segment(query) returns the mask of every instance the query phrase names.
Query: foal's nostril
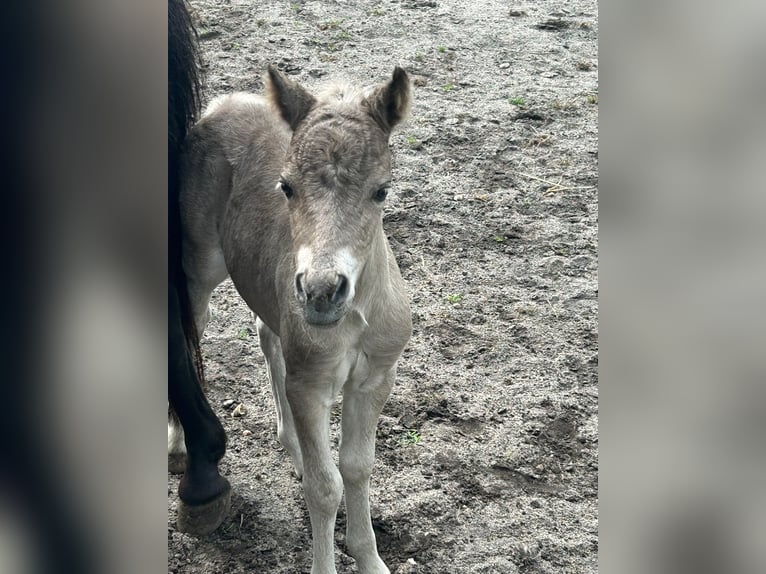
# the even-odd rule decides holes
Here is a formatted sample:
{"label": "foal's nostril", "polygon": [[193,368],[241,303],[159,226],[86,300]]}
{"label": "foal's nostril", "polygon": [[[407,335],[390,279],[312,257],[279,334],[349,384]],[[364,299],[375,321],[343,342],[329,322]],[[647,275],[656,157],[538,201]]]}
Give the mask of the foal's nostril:
{"label": "foal's nostril", "polygon": [[346,299],[348,295],[349,287],[349,282],[347,278],[343,275],[339,275],[336,284],[334,293],[330,301],[335,304],[339,304],[343,303]]}
{"label": "foal's nostril", "polygon": [[295,289],[297,297],[302,300],[306,300],[306,293],[303,285],[303,281],[304,273],[298,273],[295,277]]}

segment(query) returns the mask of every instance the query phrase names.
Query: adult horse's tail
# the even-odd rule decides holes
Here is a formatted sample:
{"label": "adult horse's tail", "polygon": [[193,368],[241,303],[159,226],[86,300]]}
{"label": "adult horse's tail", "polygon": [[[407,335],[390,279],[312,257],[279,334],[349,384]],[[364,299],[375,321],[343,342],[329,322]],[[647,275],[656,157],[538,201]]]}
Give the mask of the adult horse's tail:
{"label": "adult horse's tail", "polygon": [[195,30],[184,0],[168,0],[168,202],[169,224],[168,247],[169,283],[175,289],[181,314],[180,320],[187,345],[193,358],[199,382],[204,385],[204,379],[199,341],[190,306],[186,279],[181,262],[181,228],[179,198],[180,176],[180,158],[182,146],[187,133],[197,117],[200,109],[200,73]]}

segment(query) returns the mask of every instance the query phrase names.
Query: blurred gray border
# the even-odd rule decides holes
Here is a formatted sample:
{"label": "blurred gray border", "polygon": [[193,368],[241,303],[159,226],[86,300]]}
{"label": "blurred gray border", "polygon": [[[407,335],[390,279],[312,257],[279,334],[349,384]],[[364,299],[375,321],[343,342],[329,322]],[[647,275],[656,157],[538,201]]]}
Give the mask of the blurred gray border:
{"label": "blurred gray border", "polygon": [[766,336],[766,185],[763,180],[766,157],[766,3],[686,2],[601,3],[600,185],[600,353],[600,570],[605,574],[653,573],[766,572]]}

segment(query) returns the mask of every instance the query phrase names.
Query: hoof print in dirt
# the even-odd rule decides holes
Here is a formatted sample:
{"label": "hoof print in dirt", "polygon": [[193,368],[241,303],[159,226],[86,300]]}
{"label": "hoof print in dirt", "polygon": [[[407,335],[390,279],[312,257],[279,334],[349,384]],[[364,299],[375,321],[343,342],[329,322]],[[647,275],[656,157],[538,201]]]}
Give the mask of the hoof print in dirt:
{"label": "hoof print in dirt", "polygon": [[555,18],[553,19],[549,19],[543,22],[536,24],[535,26],[537,29],[549,31],[555,31],[562,30],[568,28],[571,24],[568,22],[559,18]]}
{"label": "hoof print in dirt", "polygon": [[402,3],[402,7],[414,9],[425,8],[433,8],[437,7],[437,2],[434,0],[406,0]]}
{"label": "hoof print in dirt", "polygon": [[517,114],[512,118],[514,121],[525,120],[544,122],[549,119],[537,112],[529,110],[525,110]]}

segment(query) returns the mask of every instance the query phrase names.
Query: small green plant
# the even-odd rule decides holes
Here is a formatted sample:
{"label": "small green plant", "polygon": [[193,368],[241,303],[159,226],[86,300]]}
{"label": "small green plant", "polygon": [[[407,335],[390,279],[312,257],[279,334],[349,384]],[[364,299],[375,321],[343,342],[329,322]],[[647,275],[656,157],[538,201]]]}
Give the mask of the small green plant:
{"label": "small green plant", "polygon": [[578,107],[576,101],[576,100],[557,100],[550,101],[550,107],[555,110],[560,111],[570,111],[574,110]]}
{"label": "small green plant", "polygon": [[416,445],[420,443],[422,439],[421,435],[417,431],[413,430],[409,430],[402,438],[402,443],[406,445]]}
{"label": "small green plant", "polygon": [[290,9],[294,12],[296,12],[299,10],[300,6],[298,3],[292,2],[290,5]]}
{"label": "small green plant", "polygon": [[384,9],[380,8],[376,8],[368,12],[371,14],[369,15],[378,16],[382,16],[386,13]]}
{"label": "small green plant", "polygon": [[526,105],[525,101],[523,97],[516,97],[512,98],[509,98],[508,102],[516,106],[522,107]]}
{"label": "small green plant", "polygon": [[443,90],[446,92],[449,92],[453,90],[454,88],[454,84],[452,83],[448,83],[443,86]]}
{"label": "small green plant", "polygon": [[535,315],[537,312],[537,307],[530,303],[523,303],[516,306],[516,311],[521,314],[526,315]]}
{"label": "small green plant", "polygon": [[249,338],[249,331],[247,328],[243,328],[238,331],[237,337],[242,340],[245,340]]}
{"label": "small green plant", "polygon": [[343,21],[338,19],[333,19],[320,23],[318,26],[320,30],[328,30],[335,29],[339,28]]}
{"label": "small green plant", "polygon": [[446,301],[453,304],[461,302],[463,299],[463,295],[459,293],[454,293],[456,294],[449,294],[445,297]]}
{"label": "small green plant", "polygon": [[347,31],[343,30],[342,30],[335,35],[336,39],[345,41],[350,40],[351,36]]}
{"label": "small green plant", "polygon": [[447,49],[446,46],[441,45],[437,47],[438,52],[441,53],[445,53]]}
{"label": "small green plant", "polygon": [[407,144],[411,146],[411,147],[415,147],[419,145],[419,143],[420,143],[418,139],[412,135],[407,135],[405,138]]}
{"label": "small green plant", "polygon": [[506,240],[507,239],[503,236],[499,235],[495,235],[493,238],[494,241],[498,243],[504,243]]}
{"label": "small green plant", "polygon": [[586,98],[586,99],[589,104],[594,104],[592,105],[598,104],[598,96],[595,94],[589,94]]}

